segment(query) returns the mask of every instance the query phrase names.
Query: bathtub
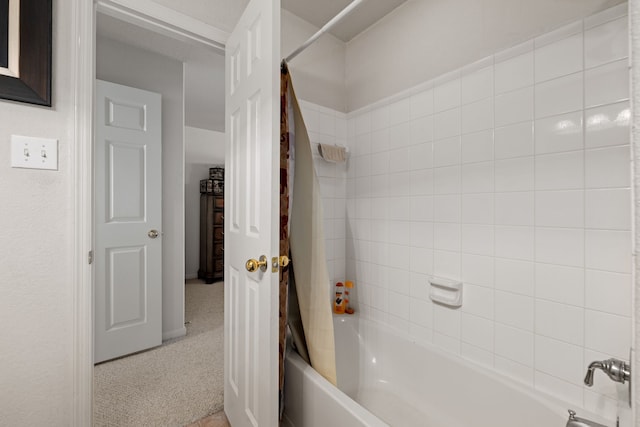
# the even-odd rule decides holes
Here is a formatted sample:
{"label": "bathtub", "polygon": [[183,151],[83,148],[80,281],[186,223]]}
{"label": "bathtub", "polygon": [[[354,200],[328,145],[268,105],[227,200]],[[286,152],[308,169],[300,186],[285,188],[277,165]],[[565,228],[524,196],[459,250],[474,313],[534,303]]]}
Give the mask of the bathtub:
{"label": "bathtub", "polygon": [[[282,427],[346,427],[361,426],[378,427],[387,426],[410,427],[472,427],[564,427],[568,418],[567,409],[576,407],[546,397],[493,371],[444,352],[432,346],[418,344],[387,326],[353,316],[334,316],[338,388],[334,387],[301,359],[293,350],[286,358],[285,409]],[[580,416],[609,425],[615,425],[596,416],[577,409]]]}

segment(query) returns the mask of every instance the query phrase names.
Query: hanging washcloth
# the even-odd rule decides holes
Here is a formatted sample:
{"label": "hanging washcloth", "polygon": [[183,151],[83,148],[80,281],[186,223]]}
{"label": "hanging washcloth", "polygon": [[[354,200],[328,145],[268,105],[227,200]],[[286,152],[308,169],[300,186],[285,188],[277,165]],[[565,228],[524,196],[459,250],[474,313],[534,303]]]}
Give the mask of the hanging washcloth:
{"label": "hanging washcloth", "polygon": [[318,149],[321,156],[324,160],[335,163],[344,163],[346,160],[346,150],[344,147],[326,144],[319,144]]}

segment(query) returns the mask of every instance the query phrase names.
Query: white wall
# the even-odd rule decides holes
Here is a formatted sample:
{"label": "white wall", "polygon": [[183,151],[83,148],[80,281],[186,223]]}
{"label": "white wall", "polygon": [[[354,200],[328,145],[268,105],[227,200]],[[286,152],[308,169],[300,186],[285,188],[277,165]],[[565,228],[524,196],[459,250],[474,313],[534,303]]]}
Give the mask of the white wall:
{"label": "white wall", "polygon": [[[347,235],[347,275],[355,279],[362,312],[412,334],[418,340],[431,342],[453,353],[494,368],[541,391],[558,396],[571,404],[615,418],[617,394],[625,391],[598,372],[593,389],[582,385],[587,363],[609,357],[627,359],[631,340],[631,207],[626,4],[452,72],[399,97],[350,115],[349,126],[353,157],[348,169]],[[453,309],[431,303],[427,283],[429,274],[464,281],[464,301],[461,309]]]}
{"label": "white wall", "polygon": [[209,178],[209,168],[216,165],[224,165],[225,159],[225,133],[192,127],[185,127],[185,278],[196,278],[199,267],[199,247],[200,193],[199,180]]}
{"label": "white wall", "polygon": [[[325,245],[329,277],[333,283],[346,280],[345,274],[346,270],[345,246],[346,238],[345,220],[346,208],[346,164],[335,164],[324,161],[318,154],[318,143],[336,144],[346,146],[347,142],[347,125],[345,111],[346,106],[345,69],[345,43],[330,34],[326,34],[293,60],[289,65],[295,91],[299,101],[312,146],[313,159],[320,186],[320,191],[323,201]],[[286,10],[281,10],[281,51],[283,56],[290,54],[319,29]]]}
{"label": "white wall", "polygon": [[[634,333],[632,363],[633,383],[634,409],[635,420],[640,420],[640,386],[637,373],[640,366],[640,354],[637,349],[640,344],[640,265],[638,257],[640,250],[640,204],[636,196],[633,210],[635,214],[633,243],[634,251],[634,268],[635,278],[633,297],[633,317]],[[640,4],[632,1],[629,6],[630,21],[631,61],[632,66],[631,73],[631,89],[632,105],[640,105]],[[640,111],[637,107],[632,109],[632,131],[631,135],[633,152],[633,190],[635,194],[640,194],[640,168],[636,165],[640,165]]]}
{"label": "white wall", "polygon": [[570,21],[581,18],[619,3],[625,0],[501,0],[487,1],[453,0],[410,0],[348,43],[346,67],[348,98],[347,111],[353,111],[372,102],[410,88],[420,83],[506,48],[548,31]]}
{"label": "white wall", "polygon": [[[346,44],[330,34],[326,34],[294,59],[289,65],[296,93],[299,98],[327,108],[341,112],[346,112],[345,61]],[[286,56],[296,49],[319,29],[282,8],[281,15],[281,54]]]}
{"label": "white wall", "polygon": [[323,206],[324,221],[323,225],[325,240],[325,246],[329,277],[332,283],[347,280],[346,273],[346,258],[345,254],[346,242],[346,207],[347,163],[338,164],[325,161],[320,156],[318,150],[318,143],[335,144],[346,147],[347,141],[347,120],[345,114],[310,102],[299,100],[300,106],[310,139],[314,166],[319,182]]}
{"label": "white wall", "polygon": [[96,68],[97,78],[162,94],[162,136],[163,142],[162,165],[163,169],[162,188],[162,224],[163,253],[162,257],[163,297],[163,339],[184,335],[184,247],[184,146],[183,142],[184,124],[183,79],[183,64],[179,61],[117,42],[100,38],[97,41]]}
{"label": "white wall", "polygon": [[[0,221],[3,225],[0,235],[0,348],[0,401],[1,423],[5,425],[36,425],[69,426],[72,418],[72,366],[73,332],[72,255],[74,234],[72,186],[73,160],[74,80],[72,66],[72,15],[73,1],[53,2],[53,107],[47,108],[0,100],[0,198],[3,202],[0,211]],[[59,163],[57,171],[14,169],[10,167],[10,134],[55,138],[59,140]]]}

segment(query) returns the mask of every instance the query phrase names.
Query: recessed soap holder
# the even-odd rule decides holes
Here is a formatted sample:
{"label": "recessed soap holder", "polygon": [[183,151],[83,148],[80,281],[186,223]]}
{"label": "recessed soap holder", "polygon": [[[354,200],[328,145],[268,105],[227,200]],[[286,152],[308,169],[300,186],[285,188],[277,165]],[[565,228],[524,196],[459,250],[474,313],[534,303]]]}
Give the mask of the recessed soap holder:
{"label": "recessed soap holder", "polygon": [[463,286],[462,282],[444,278],[436,277],[432,277],[429,279],[430,287],[430,299],[435,302],[441,304],[451,307],[462,307],[462,294]]}

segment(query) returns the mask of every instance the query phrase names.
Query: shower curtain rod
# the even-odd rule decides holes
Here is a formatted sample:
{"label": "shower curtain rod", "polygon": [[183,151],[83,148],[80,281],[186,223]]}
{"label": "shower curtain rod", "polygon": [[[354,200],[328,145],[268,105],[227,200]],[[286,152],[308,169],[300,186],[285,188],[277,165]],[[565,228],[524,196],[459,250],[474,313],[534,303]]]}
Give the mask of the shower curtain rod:
{"label": "shower curtain rod", "polygon": [[318,38],[327,32],[351,12],[358,6],[366,0],[355,0],[346,7],[333,18],[328,22],[318,31],[313,35],[304,43],[294,51],[285,58],[285,62],[288,63],[309,46],[315,42]]}

